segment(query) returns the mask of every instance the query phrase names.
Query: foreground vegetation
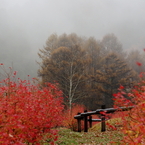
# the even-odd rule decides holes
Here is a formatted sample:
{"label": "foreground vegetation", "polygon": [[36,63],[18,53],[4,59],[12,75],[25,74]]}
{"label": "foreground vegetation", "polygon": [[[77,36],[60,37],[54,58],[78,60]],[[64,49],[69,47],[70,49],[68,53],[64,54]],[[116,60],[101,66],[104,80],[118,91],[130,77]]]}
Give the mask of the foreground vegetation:
{"label": "foreground vegetation", "polygon": [[[125,92],[125,87],[121,85],[120,86],[117,94],[113,94],[114,98],[114,107],[123,106],[134,106],[130,111],[122,112],[117,112],[111,116],[108,116],[104,111],[103,114],[110,119],[106,121],[107,131],[105,132],[101,132],[100,123],[98,123],[91,128],[88,133],[82,132],[81,133],[75,132],[77,128],[77,122],[74,118],[74,116],[77,112],[81,112],[85,109],[84,106],[78,105],[74,105],[69,109],[64,107],[63,102],[62,93],[58,87],[52,84],[48,83],[46,87],[41,88],[38,84],[35,84],[35,79],[31,81],[29,80],[25,80],[15,79],[17,73],[12,71],[10,67],[11,76],[1,81],[0,90],[0,144],[5,145],[9,144],[26,145],[45,145],[49,144],[54,145],[63,145],[67,144],[78,145],[82,144],[91,145],[115,144],[126,145],[145,145],[145,124],[144,126],[145,116],[145,73],[140,73],[140,77],[141,81],[128,92]],[[116,114],[119,116],[117,118]]]}
{"label": "foreground vegetation", "polygon": [[117,131],[108,131],[104,132],[96,131],[91,131],[86,133],[84,132],[80,132],[82,133],[75,132],[65,128],[61,128],[59,131],[59,138],[57,142],[55,143],[58,145],[80,145],[84,144],[89,145],[99,145],[97,144],[106,145],[108,143],[115,144],[119,144],[121,139],[122,139],[123,134],[121,132]]}
{"label": "foreground vegetation", "polygon": [[101,123],[97,123],[91,128],[90,128],[88,132],[84,132],[82,131],[81,133],[73,131],[69,130],[71,129],[64,128],[60,128],[59,131],[59,137],[57,142],[55,143],[58,145],[66,145],[70,144],[75,145],[73,144],[78,145],[83,144],[90,145],[94,145],[99,144],[104,145],[108,143],[109,144],[120,144],[120,143],[123,138],[123,133],[120,131],[121,127],[121,118],[114,118],[107,121],[106,120],[106,125],[107,131],[103,132],[101,132]]}

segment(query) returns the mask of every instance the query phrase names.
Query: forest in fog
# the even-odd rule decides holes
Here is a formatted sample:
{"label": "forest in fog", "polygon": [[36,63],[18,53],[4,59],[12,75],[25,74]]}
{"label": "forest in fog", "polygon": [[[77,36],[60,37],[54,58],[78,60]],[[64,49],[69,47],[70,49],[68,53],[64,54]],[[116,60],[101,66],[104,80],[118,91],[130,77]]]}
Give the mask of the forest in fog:
{"label": "forest in fog", "polygon": [[33,78],[37,78],[42,86],[45,86],[45,82],[59,83],[59,86],[63,91],[66,104],[70,106],[74,103],[82,103],[91,109],[103,103],[107,103],[109,107],[114,102],[109,102],[112,93],[116,92],[120,84],[127,86],[129,90],[138,79],[138,74],[144,70],[145,51],[144,53],[145,41],[144,30],[145,20],[144,15],[145,11],[144,7],[145,1],[139,0],[129,1],[121,0],[102,0],[104,1],[96,0],[87,1],[81,0],[68,1],[66,0],[61,0],[61,2],[49,0],[35,0],[35,2],[28,0],[12,0],[0,0],[0,63],[5,64],[1,67],[0,74],[0,78],[3,79],[3,66],[6,70],[10,67],[17,72],[17,77],[23,79]]}
{"label": "forest in fog", "polygon": [[59,87],[63,92],[64,99],[65,101],[65,105],[71,107],[74,103],[78,104],[82,104],[93,110],[105,103],[107,107],[113,107],[113,94],[117,93],[120,86],[121,85],[125,87],[128,93],[139,80],[139,76],[140,72],[145,71],[145,64],[144,66],[145,58],[145,53],[143,49],[142,52],[137,50],[133,50],[127,53],[123,50],[122,45],[114,34],[106,34],[102,40],[97,40],[92,37],[88,38],[84,37],[79,37],[77,34],[73,33],[71,34],[63,34],[59,36],[56,34],[51,34],[46,42],[46,46],[42,49],[40,49],[38,54],[41,60],[39,63],[40,67],[38,71],[38,75],[41,79],[40,83],[44,87],[48,81],[55,84],[57,83]]}
{"label": "forest in fog", "polygon": [[0,144],[46,144],[82,144],[138,144],[145,144],[145,68],[145,0],[0,0]]}

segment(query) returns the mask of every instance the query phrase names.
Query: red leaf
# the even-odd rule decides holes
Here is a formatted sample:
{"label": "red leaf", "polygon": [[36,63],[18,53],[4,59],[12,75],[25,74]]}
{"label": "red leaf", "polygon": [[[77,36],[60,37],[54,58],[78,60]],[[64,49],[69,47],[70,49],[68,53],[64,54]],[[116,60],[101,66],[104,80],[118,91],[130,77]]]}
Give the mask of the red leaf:
{"label": "red leaf", "polygon": [[100,114],[102,115],[106,115],[106,112],[105,111],[101,111]]}
{"label": "red leaf", "polygon": [[139,66],[143,65],[141,64],[143,63],[137,62],[135,63]]}
{"label": "red leaf", "polygon": [[124,89],[124,86],[120,85],[119,89]]}

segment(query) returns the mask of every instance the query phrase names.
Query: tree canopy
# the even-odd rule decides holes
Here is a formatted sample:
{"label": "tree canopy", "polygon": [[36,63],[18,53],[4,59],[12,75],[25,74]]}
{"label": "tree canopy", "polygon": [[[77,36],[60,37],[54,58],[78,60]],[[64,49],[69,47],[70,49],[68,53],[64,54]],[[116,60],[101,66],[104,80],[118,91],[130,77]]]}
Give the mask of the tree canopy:
{"label": "tree canopy", "polygon": [[130,59],[129,56],[126,58],[124,54],[126,53],[123,50],[122,45],[114,34],[108,34],[103,37],[102,41],[96,40],[94,37],[86,38],[78,36],[74,33],[67,35],[68,34],[63,34],[59,36],[56,34],[52,34],[48,39],[44,48],[40,50],[38,54],[41,59],[41,62],[39,62],[40,68],[38,72],[39,77],[41,77],[41,84],[43,88],[46,82],[57,83],[59,87],[63,92],[63,96],[65,101],[65,105],[71,108],[73,103],[77,103],[86,105],[90,109],[96,109],[97,105],[100,109],[100,107],[104,102],[108,104],[109,108],[113,104],[112,100],[112,96],[117,90],[120,84],[121,85],[129,86],[130,78],[134,78],[131,80],[137,80],[137,72],[132,68],[134,67],[129,67],[127,60]]}

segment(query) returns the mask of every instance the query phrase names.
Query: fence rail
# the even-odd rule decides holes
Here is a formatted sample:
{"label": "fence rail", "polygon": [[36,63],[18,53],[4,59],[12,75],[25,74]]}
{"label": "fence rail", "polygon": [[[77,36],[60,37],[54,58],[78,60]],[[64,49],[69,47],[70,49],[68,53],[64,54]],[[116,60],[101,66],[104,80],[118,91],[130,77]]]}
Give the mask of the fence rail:
{"label": "fence rail", "polygon": [[[77,119],[78,128],[78,132],[81,132],[81,120],[84,120],[84,132],[88,132],[88,123],[89,121],[89,126],[92,127],[92,122],[101,122],[101,130],[102,132],[106,131],[106,126],[105,122],[106,120],[106,116],[105,114],[113,113],[117,111],[127,111],[132,109],[133,108],[135,107],[133,106],[126,107],[112,108],[105,108],[105,105],[102,105],[101,108],[103,109],[98,109],[94,111],[89,112],[85,111],[82,113],[78,113],[78,115],[75,115],[74,118]],[[101,119],[92,119],[92,115],[96,115],[94,114],[99,114],[101,115]],[[89,116],[89,120],[88,118]]]}

